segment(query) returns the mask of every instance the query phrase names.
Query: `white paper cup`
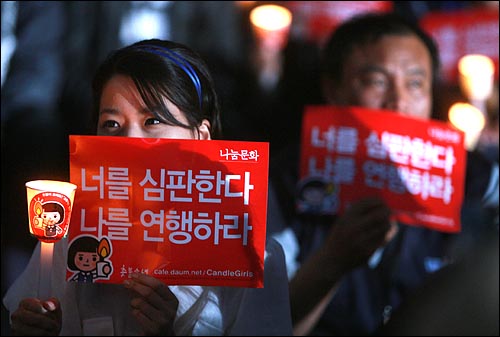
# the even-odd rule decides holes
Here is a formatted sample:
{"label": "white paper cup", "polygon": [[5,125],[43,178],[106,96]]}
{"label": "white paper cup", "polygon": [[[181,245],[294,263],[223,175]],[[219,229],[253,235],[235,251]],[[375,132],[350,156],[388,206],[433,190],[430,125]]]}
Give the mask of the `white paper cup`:
{"label": "white paper cup", "polygon": [[52,243],[58,241],[67,235],[73,206],[74,197],[77,185],[67,182],[48,180],[35,180],[26,183],[29,224],[30,233],[42,242]]}

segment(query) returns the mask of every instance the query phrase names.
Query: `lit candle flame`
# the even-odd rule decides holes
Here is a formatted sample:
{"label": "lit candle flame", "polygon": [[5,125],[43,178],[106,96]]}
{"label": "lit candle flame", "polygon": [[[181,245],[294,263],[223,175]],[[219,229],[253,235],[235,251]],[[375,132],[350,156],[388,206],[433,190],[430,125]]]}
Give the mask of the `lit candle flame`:
{"label": "lit candle flame", "polygon": [[98,247],[98,251],[99,255],[103,258],[106,258],[109,254],[110,250],[110,246],[108,241],[106,238],[102,238],[100,242]]}

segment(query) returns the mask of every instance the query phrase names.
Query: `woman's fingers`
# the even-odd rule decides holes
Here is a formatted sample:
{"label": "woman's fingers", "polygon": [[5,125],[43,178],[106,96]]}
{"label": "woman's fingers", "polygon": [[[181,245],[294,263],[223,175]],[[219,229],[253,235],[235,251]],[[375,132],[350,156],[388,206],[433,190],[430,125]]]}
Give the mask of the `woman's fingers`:
{"label": "woman's fingers", "polygon": [[143,331],[146,335],[169,334],[173,331],[173,324],[176,315],[178,304],[178,300],[168,287],[168,286],[159,280],[150,276],[142,274],[131,274],[131,278],[124,282],[126,287],[134,291],[138,296],[133,298],[131,302],[133,313],[139,323],[143,327]]}
{"label": "woman's fingers", "polygon": [[55,299],[43,302],[34,298],[29,298],[21,301],[17,310],[13,312],[11,316],[12,324],[11,326],[13,334],[18,335],[58,335],[61,328],[61,312],[59,302]]}

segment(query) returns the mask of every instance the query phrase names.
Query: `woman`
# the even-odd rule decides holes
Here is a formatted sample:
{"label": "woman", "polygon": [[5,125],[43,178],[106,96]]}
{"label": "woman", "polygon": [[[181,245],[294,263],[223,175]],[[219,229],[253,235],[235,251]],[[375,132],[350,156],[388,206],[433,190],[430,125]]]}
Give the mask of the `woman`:
{"label": "woman", "polygon": [[[37,298],[40,250],[38,245],[27,268],[5,295],[4,304],[11,313],[12,333],[20,335],[195,335],[292,335],[288,293],[288,286],[283,253],[280,245],[269,239],[266,248],[264,289],[186,286],[168,286],[149,275],[135,274],[122,285],[95,283],[65,283],[67,240],[55,243],[52,287],[55,297],[48,300]],[[97,135],[134,137],[190,139],[208,140],[221,136],[219,108],[211,77],[205,64],[196,53],[182,45],[173,42],[157,40],[146,40],[118,50],[111,54],[98,70],[93,83]]]}

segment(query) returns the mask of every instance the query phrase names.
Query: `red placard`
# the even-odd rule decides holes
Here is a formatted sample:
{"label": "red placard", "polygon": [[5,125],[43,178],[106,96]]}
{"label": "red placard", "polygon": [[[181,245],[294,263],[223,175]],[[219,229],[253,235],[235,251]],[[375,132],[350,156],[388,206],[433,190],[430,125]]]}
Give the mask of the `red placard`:
{"label": "red placard", "polygon": [[297,209],[301,213],[330,214],[341,213],[352,202],[368,196],[378,196],[384,199],[392,209],[396,219],[408,225],[422,225],[434,229],[447,232],[460,232],[460,210],[463,199],[464,178],[466,154],[464,146],[464,133],[453,128],[444,122],[421,120],[403,116],[387,111],[378,111],[357,107],[309,106],[305,110],[303,122],[300,170],[300,181],[297,192]]}
{"label": "red placard", "polygon": [[287,1],[282,4],[290,9],[293,15],[293,24],[296,28],[297,34],[301,34],[300,37],[317,43],[322,46],[334,29],[341,23],[357,15],[368,12],[390,12],[393,8],[393,1]]}
{"label": "red placard", "polygon": [[439,50],[442,67],[442,74],[445,81],[452,83],[458,79],[458,63],[460,58],[468,54],[481,54],[490,57],[493,61],[495,65],[495,78],[498,79],[499,39],[499,14],[498,9],[484,8],[470,8],[466,10],[429,12],[420,21],[421,26],[425,30],[433,37],[437,44]]}
{"label": "red placard", "polygon": [[132,272],[140,272],[156,277],[167,284],[251,287],[263,288],[263,275],[266,226],[268,173],[268,143],[252,142],[184,140],[71,135],[70,140],[70,176],[77,189],[69,238],[67,280],[84,282],[121,283]]}

